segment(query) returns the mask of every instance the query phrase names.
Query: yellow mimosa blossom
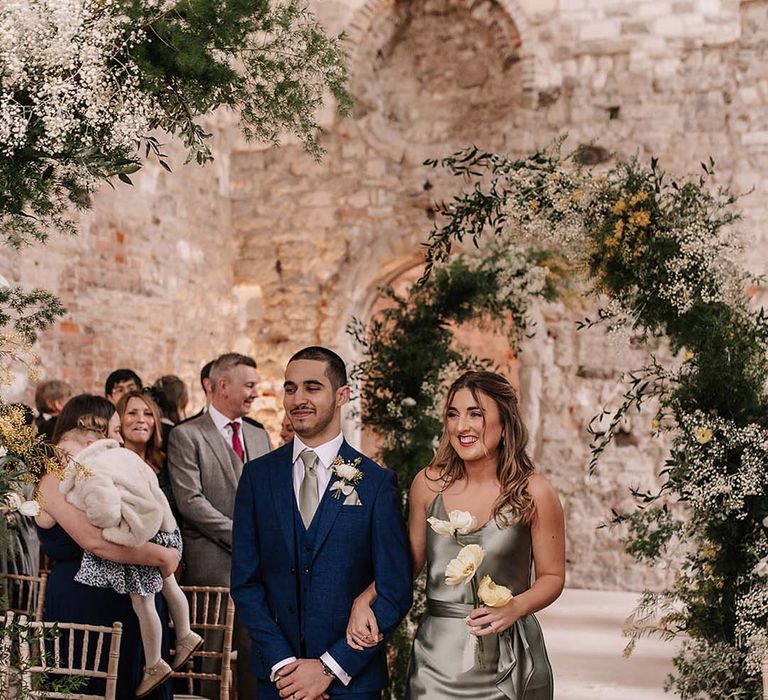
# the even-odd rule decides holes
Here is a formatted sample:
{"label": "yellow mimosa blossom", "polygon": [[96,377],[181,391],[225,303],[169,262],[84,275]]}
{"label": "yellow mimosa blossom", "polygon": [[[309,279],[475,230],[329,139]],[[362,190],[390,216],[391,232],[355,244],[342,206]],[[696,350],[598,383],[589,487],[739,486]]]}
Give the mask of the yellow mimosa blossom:
{"label": "yellow mimosa blossom", "polygon": [[624,222],[621,218],[615,222],[614,231],[614,235],[619,237],[622,233],[624,228]]}
{"label": "yellow mimosa blossom", "polygon": [[630,200],[630,205],[634,206],[635,205],[644,201],[648,200],[648,193],[643,190],[638,191]]}
{"label": "yellow mimosa blossom", "polygon": [[627,209],[627,205],[624,199],[618,199],[613,206],[611,210],[615,215],[621,215]]}
{"label": "yellow mimosa blossom", "polygon": [[684,353],[684,361],[687,362],[691,361],[694,357],[694,353],[690,350],[686,349]]}
{"label": "yellow mimosa blossom", "polygon": [[531,200],[530,205],[529,203],[530,208],[534,210],[534,211],[539,209],[540,207],[540,201],[537,199],[533,199],[535,200]]}
{"label": "yellow mimosa blossom", "polygon": [[630,216],[630,222],[634,225],[640,228],[647,227],[650,223],[650,212],[643,210],[633,212]]}

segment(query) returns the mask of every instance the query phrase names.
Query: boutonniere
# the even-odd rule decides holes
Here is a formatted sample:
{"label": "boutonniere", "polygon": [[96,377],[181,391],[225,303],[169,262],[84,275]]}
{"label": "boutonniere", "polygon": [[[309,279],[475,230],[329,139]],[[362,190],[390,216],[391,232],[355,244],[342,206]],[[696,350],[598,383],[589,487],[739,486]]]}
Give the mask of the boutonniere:
{"label": "boutonniere", "polygon": [[341,456],[337,456],[331,464],[331,469],[337,479],[332,485],[330,489],[333,494],[334,498],[339,499],[342,495],[346,496],[343,505],[362,505],[355,487],[363,479],[363,473],[358,467],[362,460],[359,456],[351,463],[344,462]]}

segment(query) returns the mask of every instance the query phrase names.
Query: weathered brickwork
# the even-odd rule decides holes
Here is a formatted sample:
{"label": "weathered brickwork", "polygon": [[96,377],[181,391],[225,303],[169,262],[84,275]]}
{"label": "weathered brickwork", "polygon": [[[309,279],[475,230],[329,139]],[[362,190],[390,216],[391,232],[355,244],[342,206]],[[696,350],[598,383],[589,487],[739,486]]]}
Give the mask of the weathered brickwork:
{"label": "weathered brickwork", "polygon": [[[354,357],[345,328],[352,316],[367,317],[377,300],[377,286],[413,272],[430,221],[432,202],[450,195],[458,184],[421,163],[470,144],[521,155],[567,132],[569,145],[595,144],[594,156],[657,156],[669,173],[692,173],[711,155],[717,163],[717,181],[742,192],[747,262],[754,271],[763,272],[768,254],[768,233],[764,228],[768,187],[768,0],[409,0],[324,0],[315,6],[331,31],[348,31],[355,110],[351,118],[339,121],[329,107],[323,112],[325,157],[317,164],[290,140],[278,151],[242,142],[226,113],[213,120],[218,161],[204,170],[179,164],[170,176],[152,163],[135,178],[136,187],[104,188],[93,211],[81,217],[81,236],[0,260],[0,275],[57,291],[70,312],[41,342],[45,376],[66,375],[78,389],[98,390],[110,368],[132,366],[149,380],[173,370],[195,386],[199,365],[231,347],[257,355],[265,393],[258,412],[273,428],[277,424],[281,367],[293,351],[306,343],[327,343]],[[616,532],[596,528],[613,507],[628,505],[628,486],[651,486],[665,450],[649,437],[646,417],[634,417],[596,475],[589,478],[586,424],[598,408],[618,398],[620,372],[642,362],[643,354],[593,332],[576,332],[574,322],[581,312],[554,305],[542,310],[539,333],[519,359],[520,392],[535,440],[535,458],[562,494],[568,518],[570,585],[636,588],[661,581],[669,572],[635,567],[621,554]]]}

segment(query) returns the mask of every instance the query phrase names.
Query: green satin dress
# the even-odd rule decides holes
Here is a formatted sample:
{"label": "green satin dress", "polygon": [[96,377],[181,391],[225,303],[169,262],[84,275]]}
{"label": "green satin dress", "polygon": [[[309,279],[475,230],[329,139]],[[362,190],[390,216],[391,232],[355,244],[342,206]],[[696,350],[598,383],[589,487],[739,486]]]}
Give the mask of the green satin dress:
{"label": "green satin dress", "polygon": [[[482,652],[474,651],[475,665],[467,671],[461,671],[472,663],[472,653],[465,648],[468,643],[467,616],[474,607],[470,584],[451,586],[445,583],[445,567],[466,544],[479,544],[487,553],[476,575],[478,581],[489,574],[495,583],[509,587],[514,594],[520,594],[531,586],[532,549],[529,526],[517,524],[502,528],[492,519],[475,532],[455,538],[437,534],[428,526],[427,537],[427,604],[416,634],[408,674],[408,700],[553,700],[553,677],[539,623],[532,614],[524,617],[502,633],[482,637]],[[428,517],[449,520],[440,493],[429,507]]]}

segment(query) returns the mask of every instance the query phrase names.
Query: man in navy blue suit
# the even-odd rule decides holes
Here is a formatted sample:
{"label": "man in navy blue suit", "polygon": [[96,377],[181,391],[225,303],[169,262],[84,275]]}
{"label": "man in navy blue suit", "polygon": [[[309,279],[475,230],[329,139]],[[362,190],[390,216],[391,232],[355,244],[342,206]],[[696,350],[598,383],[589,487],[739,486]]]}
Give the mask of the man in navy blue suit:
{"label": "man in navy blue suit", "polygon": [[400,510],[401,501],[394,472],[380,467],[347,444],[341,432],[341,407],[350,400],[345,367],[340,357],[324,347],[308,347],[293,355],[286,368],[284,406],[297,434],[291,442],[245,465],[238,488],[234,510],[231,590],[240,619],[252,637],[251,665],[259,681],[258,700],[282,698],[309,700],[331,697],[359,700],[379,699],[388,682],[384,644],[358,651],[347,645],[345,631],[354,599],[374,581],[378,595],[373,607],[381,631],[386,635],[395,629],[412,604],[411,569],[408,542]]}

